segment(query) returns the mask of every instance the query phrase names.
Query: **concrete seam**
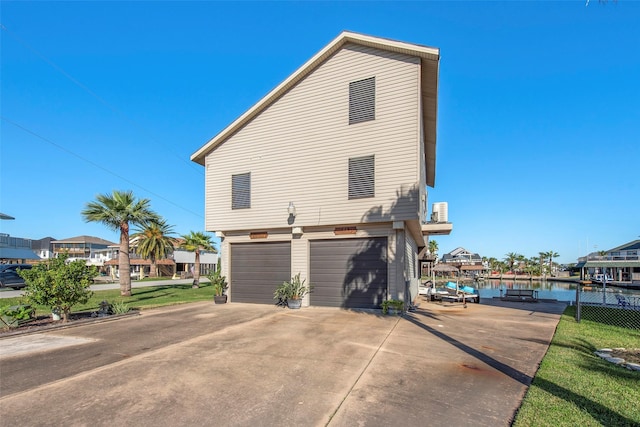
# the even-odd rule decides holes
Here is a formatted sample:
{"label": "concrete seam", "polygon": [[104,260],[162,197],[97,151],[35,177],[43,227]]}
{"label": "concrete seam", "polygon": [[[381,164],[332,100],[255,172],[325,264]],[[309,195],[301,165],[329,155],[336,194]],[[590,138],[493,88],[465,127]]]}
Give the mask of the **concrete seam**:
{"label": "concrete seam", "polygon": [[399,316],[392,328],[389,331],[376,350],[372,355],[369,360],[345,395],[336,408],[331,414],[325,426],[326,427],[330,426],[331,422],[346,400],[352,393],[353,390],[368,369],[372,362],[381,350],[382,346],[386,343],[390,336],[396,328],[400,321],[402,317]]}

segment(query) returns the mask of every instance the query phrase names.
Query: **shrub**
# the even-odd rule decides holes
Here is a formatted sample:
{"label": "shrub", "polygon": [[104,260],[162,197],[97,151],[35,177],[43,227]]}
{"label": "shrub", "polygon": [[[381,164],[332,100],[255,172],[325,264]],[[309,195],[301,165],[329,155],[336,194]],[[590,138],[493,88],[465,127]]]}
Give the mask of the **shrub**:
{"label": "shrub", "polygon": [[115,315],[116,314],[124,314],[130,311],[129,307],[125,302],[121,301],[117,301],[110,304],[111,313]]}
{"label": "shrub", "polygon": [[382,309],[382,313],[385,314],[389,313],[389,309],[395,309],[398,313],[402,312],[402,311],[404,307],[404,302],[399,300],[389,299],[390,300],[386,300],[381,303]]}
{"label": "shrub", "polygon": [[68,321],[69,312],[74,305],[87,303],[93,292],[88,289],[92,282],[92,278],[98,274],[96,266],[87,266],[84,260],[78,260],[67,263],[68,255],[67,254],[33,266],[31,270],[22,270],[18,272],[25,280],[26,286],[24,294],[25,298],[32,303],[47,306],[53,310],[57,309],[62,313],[64,322]]}

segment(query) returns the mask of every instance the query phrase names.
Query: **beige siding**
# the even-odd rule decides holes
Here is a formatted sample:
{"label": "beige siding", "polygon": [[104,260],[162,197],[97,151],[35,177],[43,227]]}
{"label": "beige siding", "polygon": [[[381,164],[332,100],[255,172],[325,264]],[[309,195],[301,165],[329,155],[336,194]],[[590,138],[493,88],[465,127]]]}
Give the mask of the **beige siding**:
{"label": "beige siding", "polygon": [[[309,245],[308,240],[300,237],[297,237],[291,240],[291,275],[292,277],[299,273],[300,273],[300,280],[306,280],[308,285],[309,257]],[[304,307],[309,305],[309,295],[305,295],[303,302]]]}
{"label": "beige siding", "polygon": [[418,272],[418,249],[415,241],[408,231],[405,233],[406,247],[405,261],[406,265],[405,270],[407,275],[406,279],[409,283],[409,294],[404,300],[408,302],[412,302],[418,294],[419,281]]}
{"label": "beige siding", "polygon": [[[350,45],[339,51],[247,125],[210,153],[206,159],[206,227],[208,231],[253,230],[287,227],[287,204],[293,200],[297,210],[295,226],[311,226],[391,220],[417,219],[420,204],[421,170],[419,89],[420,60],[413,57],[370,49],[362,46]],[[348,126],[348,82],[376,76],[376,120]],[[375,154],[376,182],[376,197],[357,200],[347,200],[348,158]],[[231,174],[251,172],[251,209],[231,210]]]}

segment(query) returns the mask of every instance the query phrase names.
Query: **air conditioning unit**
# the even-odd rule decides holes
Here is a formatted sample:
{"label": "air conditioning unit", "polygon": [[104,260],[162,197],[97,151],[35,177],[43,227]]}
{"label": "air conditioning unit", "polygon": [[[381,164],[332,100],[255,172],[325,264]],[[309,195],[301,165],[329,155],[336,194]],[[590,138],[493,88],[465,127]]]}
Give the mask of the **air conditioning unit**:
{"label": "air conditioning unit", "polygon": [[448,222],[448,202],[437,202],[432,204],[432,211],[431,222],[444,223]]}

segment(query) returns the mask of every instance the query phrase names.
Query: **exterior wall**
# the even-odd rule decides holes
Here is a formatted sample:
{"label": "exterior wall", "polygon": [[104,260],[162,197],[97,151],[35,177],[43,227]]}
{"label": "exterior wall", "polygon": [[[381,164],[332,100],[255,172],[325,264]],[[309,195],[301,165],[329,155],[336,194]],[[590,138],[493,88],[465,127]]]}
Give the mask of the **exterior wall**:
{"label": "exterior wall", "polygon": [[406,277],[405,279],[408,283],[408,290],[409,294],[404,301],[411,302],[417,297],[419,288],[418,261],[418,248],[416,243],[409,233],[406,233],[405,246],[405,273]]}
{"label": "exterior wall", "polygon": [[[291,277],[299,273],[300,273],[300,280],[306,280],[306,283],[309,284],[309,271],[310,267],[309,244],[309,240],[303,236],[295,236],[291,241]],[[302,301],[305,306],[309,305],[310,296],[307,294]]]}
{"label": "exterior wall", "polygon": [[[415,57],[375,50],[357,45],[347,45],[240,130],[208,154],[206,160],[206,230],[213,231],[250,230],[255,231],[293,226],[287,223],[287,205],[293,201],[297,211],[294,226],[306,227],[339,224],[401,220],[417,220],[422,202],[418,188],[424,187],[420,163],[425,162],[420,139],[420,101],[419,97],[420,61]],[[372,121],[348,125],[348,82],[376,76],[376,118]],[[348,158],[375,154],[375,197],[348,201]],[[231,210],[231,175],[251,172],[251,208]]]}
{"label": "exterior wall", "polygon": [[[310,241],[316,240],[340,239],[374,237],[388,237],[387,253],[388,259],[388,275],[387,279],[391,294],[396,288],[396,275],[398,271],[403,275],[404,267],[398,264],[399,260],[396,259],[396,241],[395,232],[389,222],[358,226],[357,233],[348,235],[335,235],[333,227],[315,227],[305,229],[304,234],[293,236],[290,229],[271,230],[266,239],[251,239],[248,232],[240,232],[227,234],[221,243],[221,261],[222,275],[227,276],[227,281],[231,284],[230,259],[230,245],[236,243],[253,243],[281,241],[291,241],[291,276],[300,273],[300,277],[308,281],[310,264]],[[309,294],[303,299],[303,305],[309,306]]]}

